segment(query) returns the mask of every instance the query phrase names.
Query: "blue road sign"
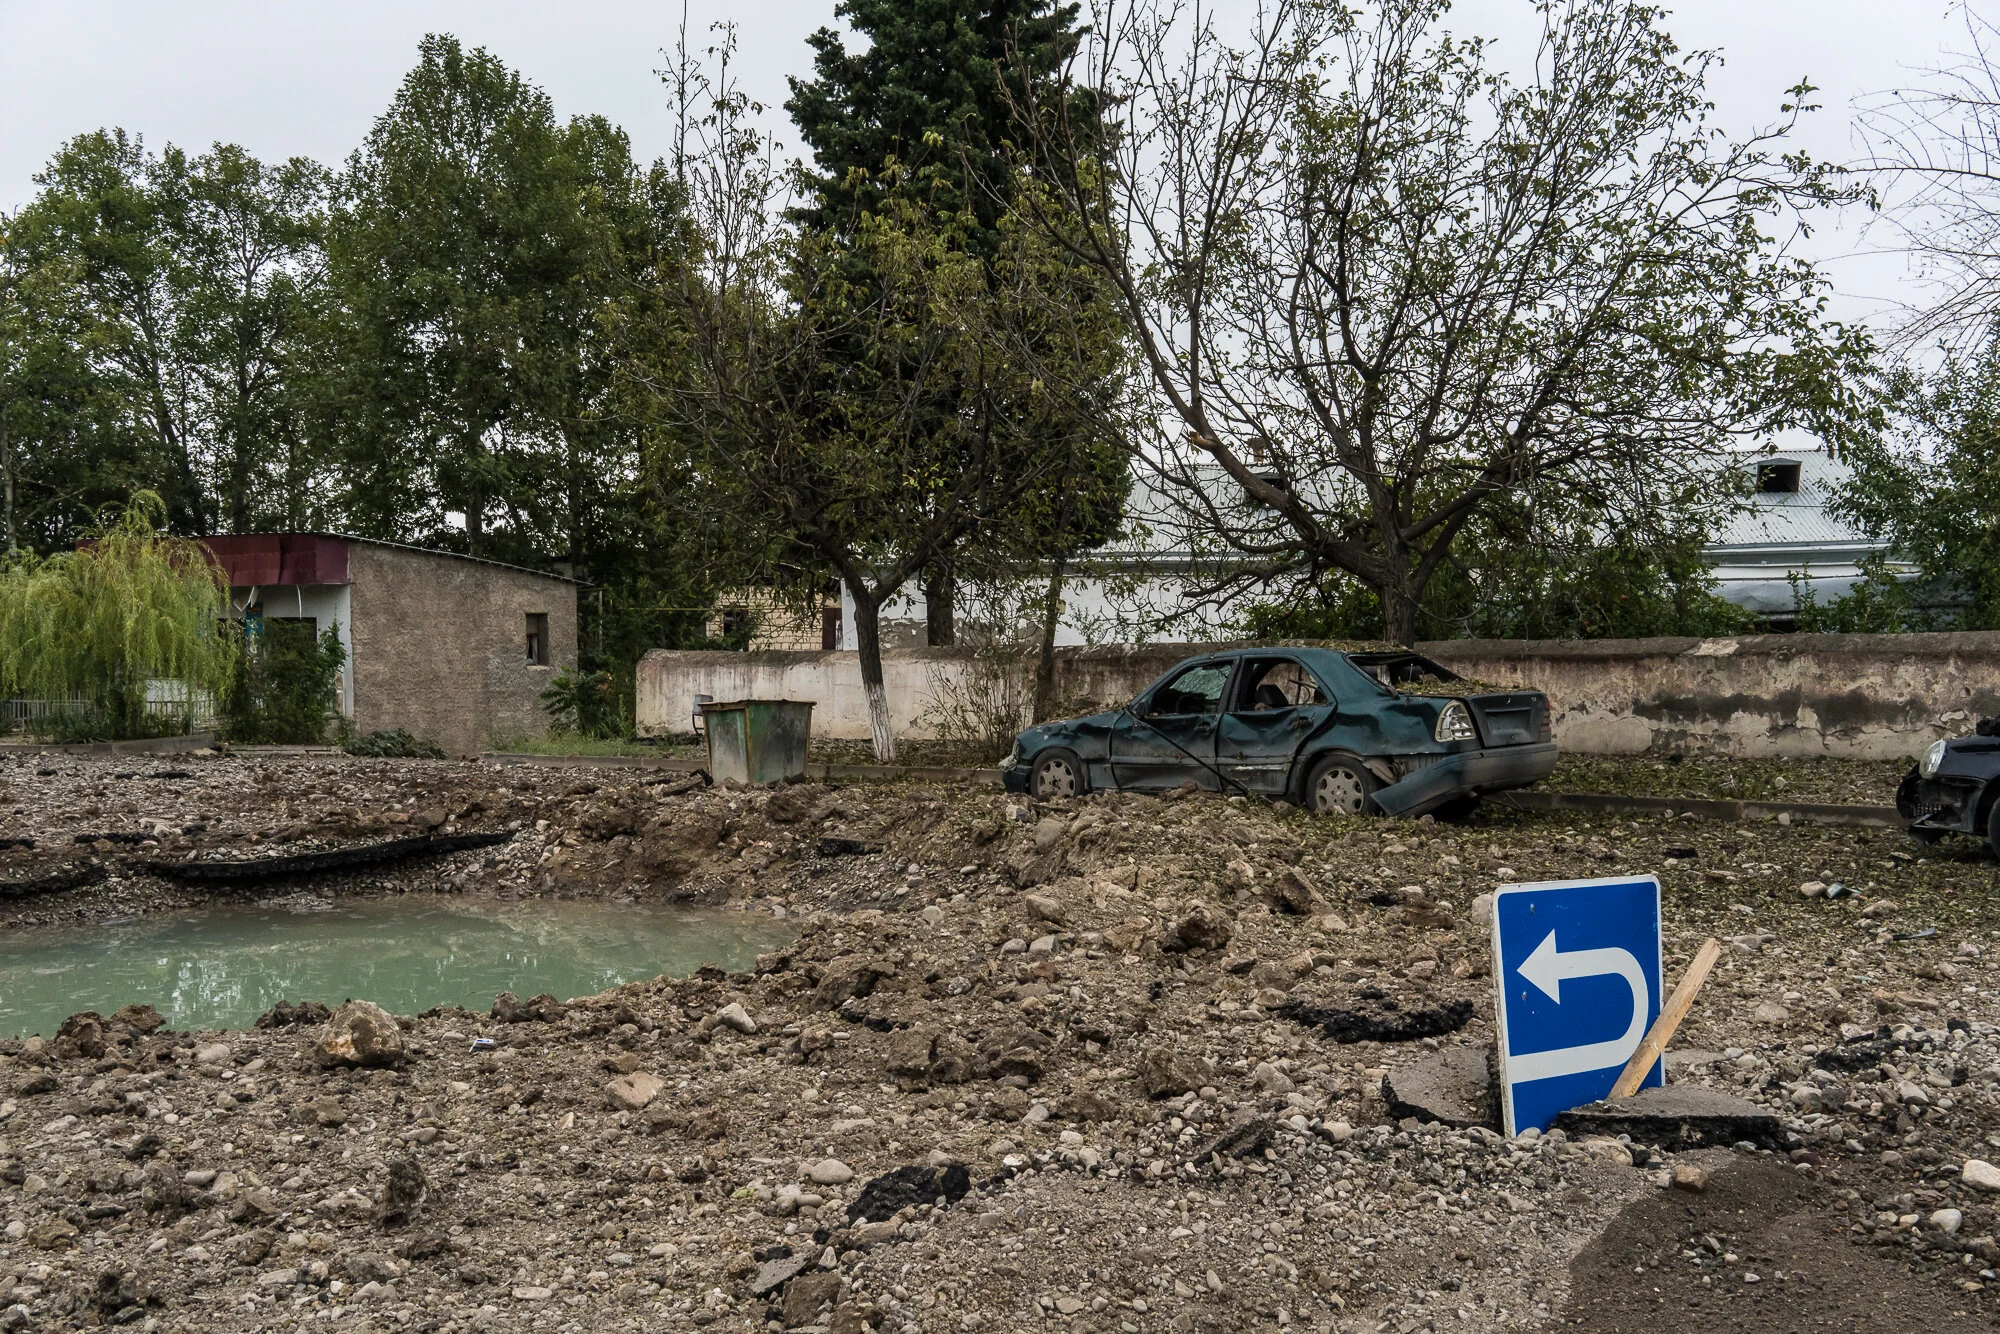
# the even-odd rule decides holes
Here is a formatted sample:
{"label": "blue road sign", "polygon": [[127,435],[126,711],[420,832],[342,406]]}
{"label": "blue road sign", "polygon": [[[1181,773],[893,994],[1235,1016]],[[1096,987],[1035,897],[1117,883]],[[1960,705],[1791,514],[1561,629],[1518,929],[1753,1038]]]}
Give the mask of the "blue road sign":
{"label": "blue road sign", "polygon": [[[1512,1136],[1529,1126],[1546,1130],[1558,1113],[1605,1097],[1661,1010],[1662,938],[1658,880],[1651,876],[1509,885],[1496,892],[1494,936],[1498,1042],[1505,1129]],[[1656,1062],[1641,1087],[1663,1085],[1663,1062]]]}

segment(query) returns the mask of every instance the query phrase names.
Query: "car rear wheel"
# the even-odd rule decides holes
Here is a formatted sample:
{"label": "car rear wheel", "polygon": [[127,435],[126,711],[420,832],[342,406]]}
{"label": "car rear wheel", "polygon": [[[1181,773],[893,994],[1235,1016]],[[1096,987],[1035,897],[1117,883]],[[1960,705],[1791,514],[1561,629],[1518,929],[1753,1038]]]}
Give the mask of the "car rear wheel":
{"label": "car rear wheel", "polygon": [[1076,797],[1088,791],[1083,767],[1079,759],[1071,752],[1064,750],[1053,750],[1044,753],[1035,760],[1030,777],[1030,791],[1038,799],[1064,799]]}
{"label": "car rear wheel", "polygon": [[1376,813],[1373,795],[1379,785],[1372,774],[1358,760],[1334,755],[1322,761],[1314,769],[1308,783],[1306,795],[1308,807],[1316,813],[1331,814]]}
{"label": "car rear wheel", "polygon": [[1986,829],[1988,846],[1994,852],[1996,856],[2000,856],[2000,801],[1995,801],[1989,812]]}

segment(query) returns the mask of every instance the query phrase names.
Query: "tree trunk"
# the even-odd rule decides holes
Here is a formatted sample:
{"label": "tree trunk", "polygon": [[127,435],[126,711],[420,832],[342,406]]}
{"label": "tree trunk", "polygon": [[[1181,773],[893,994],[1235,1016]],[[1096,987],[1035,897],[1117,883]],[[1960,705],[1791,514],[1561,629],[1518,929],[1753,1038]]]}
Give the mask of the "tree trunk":
{"label": "tree trunk", "polygon": [[1052,716],[1055,706],[1055,640],[1062,604],[1062,593],[1067,561],[1059,557],[1054,563],[1045,598],[1041,630],[1040,653],[1036,672],[1031,721],[1040,724]]}
{"label": "tree trunk", "polygon": [[4,414],[0,414],[0,485],[4,485],[4,510],[6,549],[10,555],[18,549],[15,518],[15,494],[13,457]]}
{"label": "tree trunk", "polygon": [[1409,647],[1415,642],[1418,607],[1417,597],[1404,587],[1384,584],[1376,589],[1383,610],[1385,639],[1395,644]]}
{"label": "tree trunk", "polygon": [[248,447],[239,429],[234,439],[229,477],[228,507],[230,512],[230,532],[240,535],[250,532],[248,492],[250,463],[247,457]]}
{"label": "tree trunk", "polygon": [[871,592],[850,587],[853,594],[856,636],[860,668],[868,710],[872,745],[877,763],[892,764],[896,758],[896,741],[886,696],[879,638],[879,620],[880,602]]}
{"label": "tree trunk", "polygon": [[950,646],[956,644],[955,604],[956,579],[948,557],[940,557],[935,564],[924,571],[922,589],[926,601],[927,643],[934,647]]}
{"label": "tree trunk", "polygon": [[240,535],[251,531],[249,490],[254,463],[251,457],[253,446],[245,426],[250,418],[249,402],[251,395],[249,369],[243,349],[243,335],[239,327],[237,342],[238,352],[235,368],[235,400],[230,433],[231,437],[230,495],[228,499],[231,532]]}

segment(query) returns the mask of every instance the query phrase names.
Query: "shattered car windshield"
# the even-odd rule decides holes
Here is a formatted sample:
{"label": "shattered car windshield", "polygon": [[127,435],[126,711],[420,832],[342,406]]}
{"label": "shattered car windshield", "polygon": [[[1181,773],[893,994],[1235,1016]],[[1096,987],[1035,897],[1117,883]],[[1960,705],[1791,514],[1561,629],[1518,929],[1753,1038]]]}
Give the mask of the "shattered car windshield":
{"label": "shattered car windshield", "polygon": [[1184,670],[1154,692],[1146,712],[1151,716],[1209,714],[1218,712],[1222,694],[1230,672],[1230,663],[1200,664]]}

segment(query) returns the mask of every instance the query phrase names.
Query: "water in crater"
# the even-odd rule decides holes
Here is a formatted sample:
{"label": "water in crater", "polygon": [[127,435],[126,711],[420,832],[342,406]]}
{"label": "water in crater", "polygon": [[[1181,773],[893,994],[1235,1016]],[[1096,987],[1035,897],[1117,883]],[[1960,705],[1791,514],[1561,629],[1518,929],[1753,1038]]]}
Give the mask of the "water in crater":
{"label": "water in crater", "polygon": [[564,999],[659,975],[687,975],[706,963],[741,972],[756,956],[797,936],[790,924],[748,913],[587,902],[477,903],[401,897],[350,901],[303,898],[89,926],[41,928],[0,934],[0,1036],[53,1035],[66,1016],[87,1009],[107,1015],[125,1003],[152,1003],[173,1029],[244,1028],[281,999],[336,1004],[347,998],[368,999],[404,1015],[447,1003],[484,1011],[498,991],[509,990],[524,998],[546,991]]}

